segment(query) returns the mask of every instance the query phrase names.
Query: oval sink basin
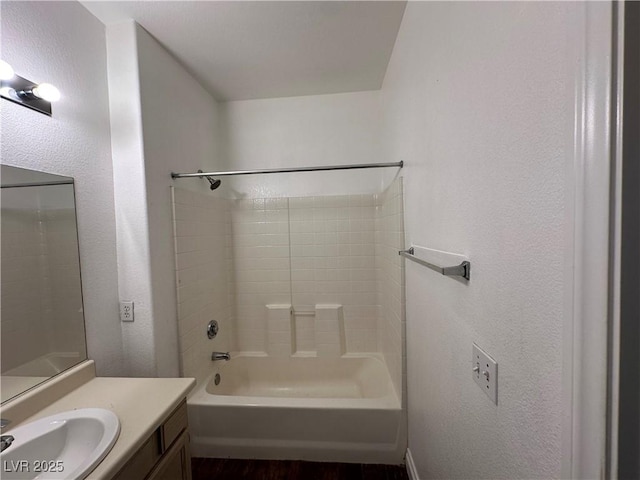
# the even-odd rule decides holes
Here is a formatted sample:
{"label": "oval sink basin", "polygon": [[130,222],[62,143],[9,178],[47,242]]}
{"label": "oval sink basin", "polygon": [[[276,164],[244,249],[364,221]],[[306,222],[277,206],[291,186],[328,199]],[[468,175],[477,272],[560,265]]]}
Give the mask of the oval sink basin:
{"label": "oval sink basin", "polygon": [[97,408],[86,408],[61,413],[34,421],[3,433],[14,437],[13,443],[0,454],[0,463],[2,478],[19,480],[26,479],[83,479],[103,460],[117,440],[120,430],[119,418],[109,410]]}

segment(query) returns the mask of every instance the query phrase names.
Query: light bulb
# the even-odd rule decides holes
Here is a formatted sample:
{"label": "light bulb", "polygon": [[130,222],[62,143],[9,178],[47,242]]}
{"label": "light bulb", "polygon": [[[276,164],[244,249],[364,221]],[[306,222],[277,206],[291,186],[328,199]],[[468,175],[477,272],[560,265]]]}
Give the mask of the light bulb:
{"label": "light bulb", "polygon": [[37,97],[49,102],[54,102],[58,101],[61,97],[59,90],[54,86],[48,83],[41,83],[32,89],[32,93]]}
{"label": "light bulb", "polygon": [[2,60],[0,60],[0,80],[8,80],[14,77],[14,71],[10,64]]}

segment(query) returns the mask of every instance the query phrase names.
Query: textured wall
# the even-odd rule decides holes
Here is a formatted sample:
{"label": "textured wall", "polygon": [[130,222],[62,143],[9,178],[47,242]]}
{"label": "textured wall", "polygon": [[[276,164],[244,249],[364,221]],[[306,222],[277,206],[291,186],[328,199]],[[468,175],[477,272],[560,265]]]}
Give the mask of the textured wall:
{"label": "textured wall", "polygon": [[118,285],[116,256],[115,227],[104,26],[77,2],[2,2],[2,59],[10,63],[19,75],[38,81],[47,81],[58,86],[63,98],[53,106],[53,117],[46,116],[3,100],[0,115],[2,126],[0,147],[1,163],[75,177],[75,181],[85,314],[89,358],[95,359],[98,375],[124,375],[120,323],[118,317]]}
{"label": "textured wall", "polygon": [[[107,26],[112,133],[114,140],[114,170],[116,181],[116,202],[118,218],[118,249],[121,299],[136,301],[136,322],[123,325],[123,339],[130,375],[165,376],[178,375],[179,366],[176,289],[173,256],[174,249],[172,231],[171,171],[192,171],[214,169],[220,160],[222,146],[219,139],[217,103],[181,65],[143,29],[132,21]],[[203,180],[182,180],[180,185],[188,189],[207,191]]]}
{"label": "textured wall", "polygon": [[[228,150],[228,162],[224,167],[236,170],[399,161],[385,157],[382,149],[380,95],[378,91],[323,95],[229,102],[221,104],[225,129],[225,138]],[[333,195],[372,194],[380,191],[386,168],[371,170],[302,173],[250,176],[223,180],[237,198],[291,197],[321,195]]]}
{"label": "textured wall", "polygon": [[[178,347],[177,343],[176,306],[173,254],[171,185],[175,185],[169,174],[173,171],[191,171],[211,169],[220,164],[220,141],[217,133],[219,117],[217,103],[205,89],[150,35],[137,25],[137,40],[143,137],[147,203],[151,259],[150,265],[153,300],[154,343],[156,351],[162,353],[156,356],[158,374],[162,376],[172,376],[177,374]],[[204,180],[189,179],[181,181],[185,188],[204,189],[207,184]]]}
{"label": "textured wall", "polygon": [[153,377],[157,375],[156,356],[154,345],[153,301],[150,272],[149,222],[146,201],[146,175],[144,161],[137,49],[137,31],[134,22],[124,22],[107,28],[107,44],[110,112],[113,159],[114,193],[117,233],[119,300],[134,302],[134,322],[122,323],[122,344],[127,376]]}
{"label": "textured wall", "polygon": [[[442,276],[415,263],[406,261],[409,444],[420,478],[559,478],[561,463],[561,395],[563,302],[573,286],[563,284],[564,254],[565,172],[572,159],[573,95],[573,21],[576,3],[482,3],[410,2],[407,7],[382,91],[385,111],[385,132],[391,156],[404,158],[406,244],[414,244],[469,255],[473,270],[469,284]],[[494,405],[471,379],[471,343],[476,342],[499,362],[498,405]]]}

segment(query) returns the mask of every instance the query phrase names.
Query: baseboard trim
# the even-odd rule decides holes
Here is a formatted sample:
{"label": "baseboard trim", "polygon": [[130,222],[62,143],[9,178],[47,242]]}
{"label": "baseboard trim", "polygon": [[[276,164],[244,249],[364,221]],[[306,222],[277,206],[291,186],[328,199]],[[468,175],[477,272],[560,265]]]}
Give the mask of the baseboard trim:
{"label": "baseboard trim", "polygon": [[405,459],[406,459],[406,467],[408,475],[410,480],[420,480],[418,476],[417,470],[411,454],[411,452],[409,448],[407,448]]}

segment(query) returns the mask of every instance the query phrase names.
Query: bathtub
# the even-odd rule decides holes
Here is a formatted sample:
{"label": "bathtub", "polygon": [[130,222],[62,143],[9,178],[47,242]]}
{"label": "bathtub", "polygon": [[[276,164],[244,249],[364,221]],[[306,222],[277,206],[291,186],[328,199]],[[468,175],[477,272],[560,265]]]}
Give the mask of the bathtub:
{"label": "bathtub", "polygon": [[[284,358],[243,355],[233,355],[229,362],[213,362],[210,376],[196,388],[188,400],[188,408],[192,455],[198,457],[280,459],[369,463],[401,463],[406,447],[406,431],[403,412],[383,359],[376,356],[345,356],[340,358],[290,357]],[[216,375],[221,379],[216,386]]]}
{"label": "bathtub", "polygon": [[3,372],[0,381],[0,390],[2,393],[2,401],[9,399],[31,388],[81,362],[85,357],[77,352],[54,352],[42,356],[9,370]]}

